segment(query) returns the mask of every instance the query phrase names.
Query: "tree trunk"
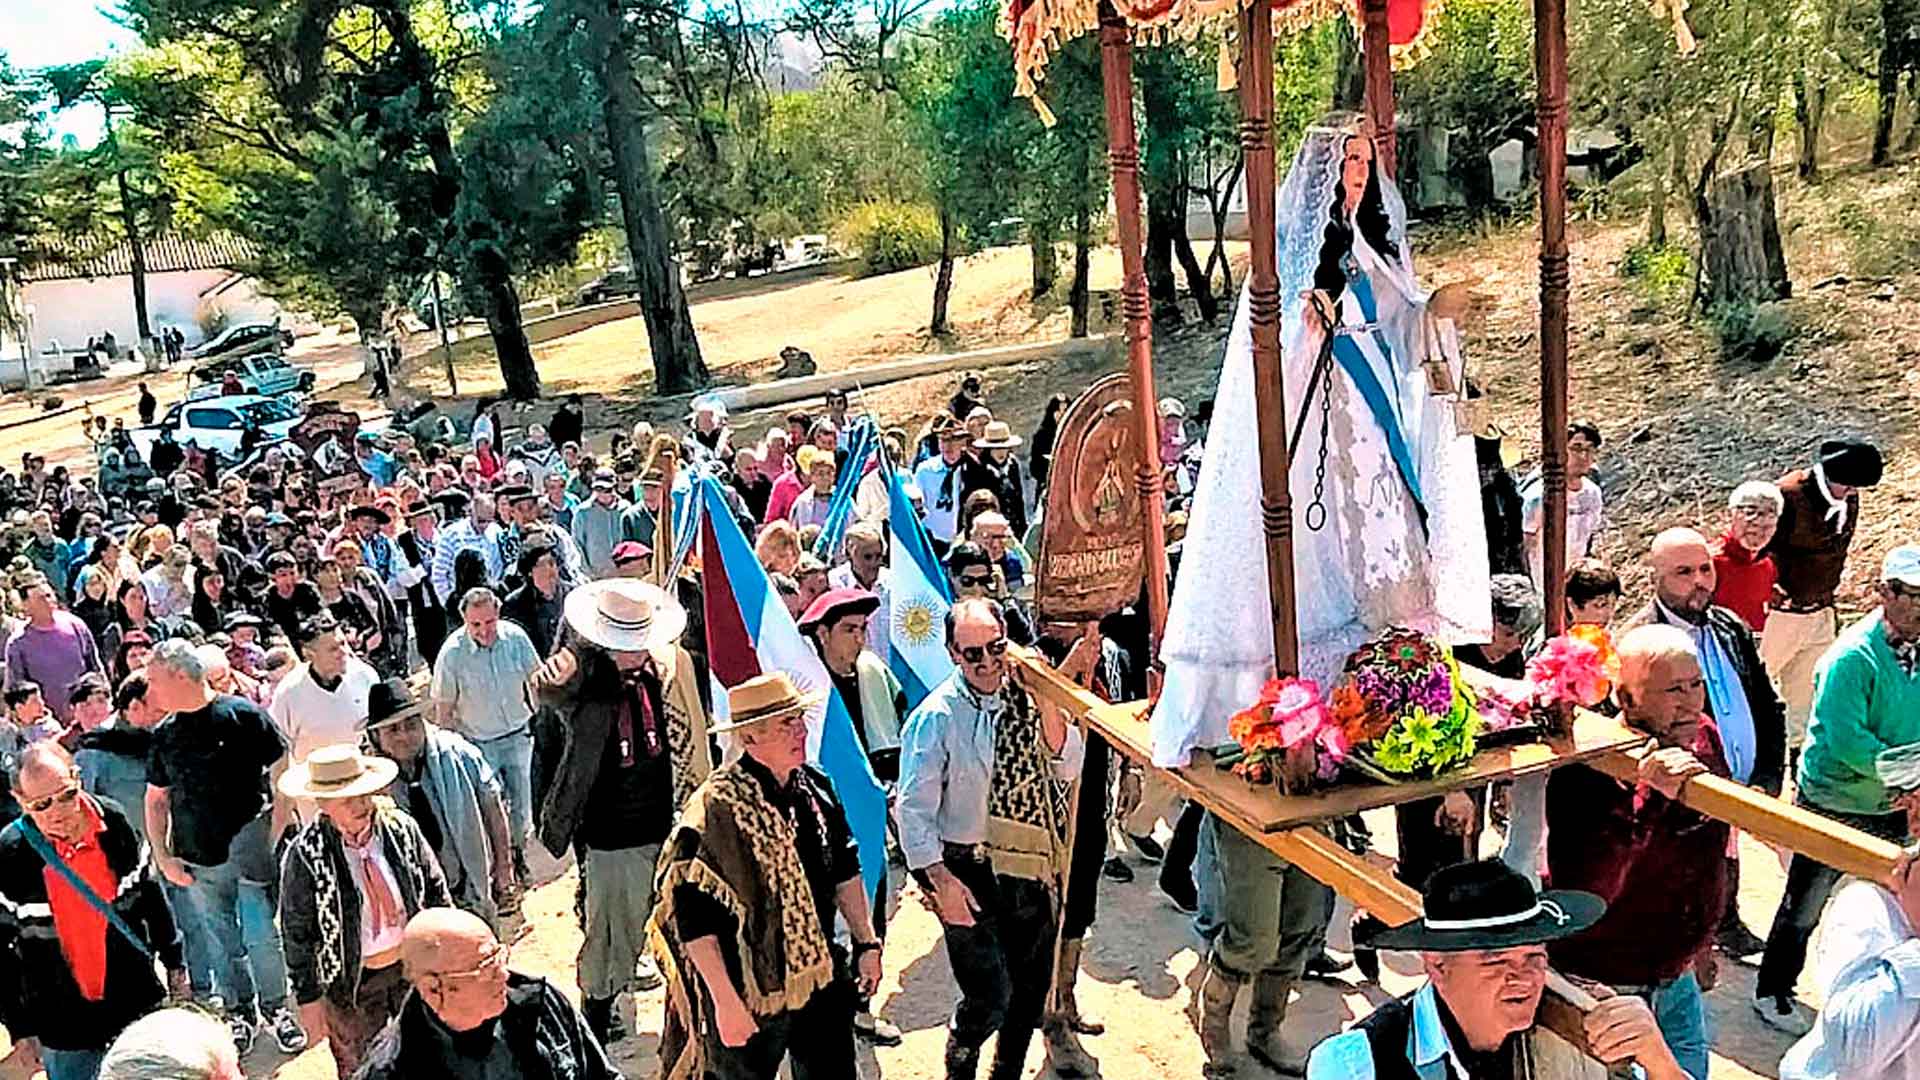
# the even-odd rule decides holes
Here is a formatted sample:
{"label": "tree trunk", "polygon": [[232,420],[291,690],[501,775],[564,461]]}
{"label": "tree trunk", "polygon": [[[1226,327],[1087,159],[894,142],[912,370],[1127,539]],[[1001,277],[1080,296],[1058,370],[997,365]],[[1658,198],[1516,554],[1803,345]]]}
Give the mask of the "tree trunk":
{"label": "tree trunk", "polygon": [[1339,41],[1331,106],[1334,110],[1359,111],[1363,106],[1365,94],[1365,64],[1360,49],[1359,38],[1349,20],[1339,20],[1337,30]]}
{"label": "tree trunk", "polygon": [[1089,331],[1091,227],[1091,209],[1083,199],[1075,210],[1073,272],[1069,290],[1070,336],[1074,338],[1087,338]]}
{"label": "tree trunk", "polygon": [[123,227],[130,249],[130,268],[138,338],[140,347],[151,352],[152,333],[148,306],[145,251],[129,184],[123,167],[115,175],[118,192],[119,209]]}
{"label": "tree trunk", "polygon": [[1211,288],[1211,280],[1196,257],[1185,227],[1185,217],[1183,213],[1176,221],[1172,234],[1174,252],[1187,277],[1189,289],[1198,306],[1203,321],[1210,325],[1218,318],[1219,304]]}
{"label": "tree trunk", "polygon": [[949,332],[948,317],[949,303],[954,271],[956,240],[956,224],[950,211],[943,206],[938,214],[941,232],[941,247],[932,301],[932,311],[929,329],[934,336],[943,336]]}
{"label": "tree trunk", "polygon": [[1209,280],[1217,264],[1223,281],[1219,296],[1231,298],[1235,295],[1230,263],[1224,249],[1224,236],[1233,196],[1244,170],[1244,161],[1237,159],[1225,177],[1225,184],[1209,192],[1209,206],[1213,227],[1213,243],[1205,269]]}
{"label": "tree trunk", "polygon": [[1899,148],[1900,152],[1904,154],[1913,152],[1916,148],[1920,148],[1920,56],[1916,56],[1907,76],[1907,96],[1914,109],[1909,119],[1908,128]]}
{"label": "tree trunk", "polygon": [[701,352],[654,176],[630,53],[632,30],[624,21],[620,0],[587,0],[591,33],[606,45],[598,70],[603,103],[602,108],[615,184],[622,210],[622,220],[655,372],[656,392],[663,395],[693,392],[711,384],[712,378]]}
{"label": "tree trunk", "polygon": [[1810,75],[1803,67],[1794,84],[1796,118],[1799,134],[1799,147],[1797,171],[1800,178],[1810,183],[1818,179],[1818,151],[1826,104],[1827,88],[1824,74]]}
{"label": "tree trunk", "polygon": [[1878,107],[1870,158],[1872,166],[1883,167],[1891,163],[1892,135],[1897,110],[1903,59],[1906,49],[1904,42],[1907,30],[1900,0],[1881,0],[1882,32],[1882,46],[1878,69],[1877,90]]}
{"label": "tree trunk", "polygon": [[1177,286],[1173,268],[1173,237],[1176,227],[1166,207],[1171,197],[1162,197],[1160,193],[1147,191],[1147,204],[1144,261],[1154,325],[1177,326],[1185,320],[1177,301]]}
{"label": "tree trunk", "polygon": [[1055,230],[1051,224],[1033,222],[1028,224],[1028,235],[1032,267],[1032,299],[1036,301],[1052,292],[1058,276],[1058,254],[1055,248]]}
{"label": "tree trunk", "polygon": [[1649,194],[1647,222],[1647,244],[1652,248],[1658,249],[1666,246],[1668,242],[1667,212],[1668,204],[1668,167],[1656,158],[1651,163],[1651,188]]}
{"label": "tree trunk", "polygon": [[1726,303],[1753,303],[1787,298],[1791,292],[1775,211],[1770,168],[1765,161],[1753,161],[1737,171],[1715,179],[1702,197],[1701,268],[1708,309]]}

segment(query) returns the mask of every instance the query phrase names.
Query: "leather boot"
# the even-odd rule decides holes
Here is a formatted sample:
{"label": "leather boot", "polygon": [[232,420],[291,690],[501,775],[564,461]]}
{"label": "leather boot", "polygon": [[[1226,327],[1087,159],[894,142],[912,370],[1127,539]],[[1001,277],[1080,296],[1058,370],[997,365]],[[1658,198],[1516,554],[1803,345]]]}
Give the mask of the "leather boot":
{"label": "leather boot", "polygon": [[975,1080],[977,1073],[981,1048],[965,1046],[959,1042],[953,1032],[949,1030],[945,1053],[945,1080]]}
{"label": "leather boot", "polygon": [[1202,1075],[1209,1080],[1235,1076],[1237,1061],[1231,1035],[1231,1017],[1242,981],[1209,960],[1201,982],[1193,997],[1191,1012],[1207,1060]]}
{"label": "leather boot", "polygon": [[612,1022],[616,998],[601,998],[583,997],[581,1009],[583,1016],[590,1031],[599,1042],[604,1049],[613,1043]]}
{"label": "leather boot", "polygon": [[1304,1076],[1306,1063],[1306,1052],[1284,1040],[1281,1030],[1288,1008],[1290,993],[1295,983],[1295,979],[1262,973],[1254,979],[1248,1024],[1248,1052],[1255,1060],[1286,1075]]}
{"label": "leather boot", "polygon": [[1056,1075],[1067,1078],[1091,1077],[1097,1075],[1098,1066],[1080,1043],[1077,1032],[1084,1030],[1079,1026],[1074,991],[1083,944],[1079,938],[1063,941],[1054,994],[1058,1008],[1044,1018],[1043,1035],[1047,1051],[1048,1064]]}
{"label": "leather boot", "polygon": [[1058,980],[1057,994],[1061,1012],[1073,1032],[1083,1035],[1099,1035],[1104,1033],[1104,1024],[1082,1014],[1077,1002],[1076,987],[1084,949],[1084,939],[1069,939],[1063,943]]}

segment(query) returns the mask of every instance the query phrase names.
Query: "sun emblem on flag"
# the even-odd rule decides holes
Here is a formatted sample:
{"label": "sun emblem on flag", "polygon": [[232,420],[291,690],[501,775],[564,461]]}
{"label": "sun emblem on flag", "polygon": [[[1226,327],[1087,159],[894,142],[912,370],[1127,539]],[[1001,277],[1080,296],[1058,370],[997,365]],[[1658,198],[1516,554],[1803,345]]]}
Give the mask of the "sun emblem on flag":
{"label": "sun emblem on flag", "polygon": [[907,643],[916,647],[930,645],[936,636],[935,613],[931,604],[922,596],[914,596],[894,608],[893,616],[898,630]]}

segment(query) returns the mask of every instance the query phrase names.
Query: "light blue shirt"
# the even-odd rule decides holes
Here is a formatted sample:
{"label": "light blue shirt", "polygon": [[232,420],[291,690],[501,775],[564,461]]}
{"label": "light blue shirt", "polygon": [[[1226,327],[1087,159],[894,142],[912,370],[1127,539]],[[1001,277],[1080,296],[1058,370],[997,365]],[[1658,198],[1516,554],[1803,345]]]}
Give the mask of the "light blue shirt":
{"label": "light blue shirt", "polygon": [[943,542],[952,542],[957,528],[961,500],[959,465],[948,466],[942,457],[936,455],[920,463],[914,471],[914,480],[922,495],[924,504],[923,519],[929,534],[934,538]]}
{"label": "light blue shirt", "polygon": [[463,626],[448,637],[434,666],[431,695],[436,704],[452,705],[452,720],[460,733],[477,742],[499,738],[525,730],[531,714],[525,684],[542,661],[526,632],[504,618],[498,624],[498,638],[492,646],[480,646]]}
{"label": "light blue shirt", "polygon": [[1823,920],[1817,978],[1825,1003],[1815,1027],[1788,1051],[1779,1066],[1780,1080],[1912,1080],[1920,1074],[1920,945],[1897,900],[1880,885],[1854,880],[1840,890]]}
{"label": "light blue shirt", "polygon": [[1682,618],[1656,598],[1654,603],[1662,622],[1683,630],[1693,639],[1706,687],[1710,712],[1719,730],[1731,778],[1742,784],[1750,782],[1757,757],[1757,735],[1749,701],[1738,672],[1724,645],[1706,623],[1696,624]]}
{"label": "light blue shirt", "polygon": [[435,538],[435,558],[431,573],[433,585],[450,611],[456,610],[460,598],[454,593],[454,563],[460,551],[477,550],[485,557],[489,581],[497,582],[503,577],[498,546],[492,538],[475,527],[470,518],[463,518],[440,529]]}
{"label": "light blue shirt", "polygon": [[[1438,1011],[1436,992],[1430,983],[1416,992],[1411,1003],[1412,1014],[1406,1051],[1409,1062],[1421,1080],[1448,1080],[1450,1075],[1469,1077],[1465,1064],[1454,1051]],[[1364,1030],[1352,1029],[1325,1039],[1312,1049],[1307,1063],[1306,1080],[1373,1080],[1377,1073],[1369,1041]]]}
{"label": "light blue shirt", "polygon": [[[1001,694],[983,695],[968,686],[958,671],[935,688],[909,716],[902,734],[902,752],[895,813],[901,845],[909,870],[919,870],[943,861],[943,844],[977,845],[987,839],[989,793],[993,774],[997,723],[1007,705]],[[1060,753],[1054,756],[1055,775],[1066,781],[1078,773],[1085,752],[1079,731],[1070,727]]]}

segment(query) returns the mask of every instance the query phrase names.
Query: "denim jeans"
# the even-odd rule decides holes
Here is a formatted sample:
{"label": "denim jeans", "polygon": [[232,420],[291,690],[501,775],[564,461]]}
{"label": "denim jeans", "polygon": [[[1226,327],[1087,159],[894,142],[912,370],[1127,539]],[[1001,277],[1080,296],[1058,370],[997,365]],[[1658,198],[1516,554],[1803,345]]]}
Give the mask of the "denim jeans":
{"label": "denim jeans", "polygon": [[1702,991],[1693,972],[1687,971],[1678,977],[1639,993],[1654,1014],[1657,1027],[1680,1067],[1694,1080],[1708,1080],[1710,1036]]}
{"label": "denim jeans", "polygon": [[184,959],[194,1000],[205,1003],[217,992],[216,980],[225,970],[224,950],[216,949],[203,910],[191,888],[183,888],[163,879],[163,891],[182,940]]}
{"label": "denim jeans", "polygon": [[42,1046],[41,1051],[42,1061],[48,1080],[96,1080],[106,1050],[56,1050]]}
{"label": "denim jeans", "polygon": [[1539,888],[1546,850],[1546,829],[1545,804],[1547,774],[1514,778],[1510,789],[1507,833],[1500,857],[1510,868],[1528,878]]}
{"label": "denim jeans", "polygon": [[1198,831],[1192,868],[1192,876],[1196,891],[1196,910],[1191,921],[1196,934],[1204,941],[1211,942],[1218,936],[1224,919],[1223,910],[1221,874],[1211,814],[1204,814]]}
{"label": "denim jeans", "polygon": [[272,885],[258,870],[273,865],[273,854],[268,839],[268,816],[263,813],[234,837],[227,862],[213,868],[187,864],[194,879],[190,891],[201,908],[216,959],[216,982],[229,1010],[243,1014],[257,1007],[262,1016],[269,1016],[286,1005],[289,990],[284,956],[271,891]]}
{"label": "denim jeans", "polygon": [[498,779],[507,805],[510,840],[515,851],[524,849],[531,828],[532,814],[532,767],[533,741],[530,728],[524,728],[514,733],[488,740],[473,740]]}
{"label": "denim jeans", "polygon": [[1034,1029],[1038,1026],[1050,986],[1056,924],[1047,887],[1038,882],[995,874],[987,862],[962,855],[950,844],[944,864],[972,894],[978,907],[973,927],[943,926],[944,943],[961,997],[953,1015],[949,1032],[954,1042],[976,1049],[997,1031],[996,1060],[1023,1061]]}
{"label": "denim jeans", "polygon": [[[1756,982],[1756,997],[1791,996],[1805,965],[1807,950],[1825,905],[1841,875],[1838,870],[1796,853],[1789,864],[1785,889],[1770,930]],[[1907,837],[1907,818],[1903,811],[1881,815],[1854,814],[1823,808],[1796,795],[1796,805],[1883,839],[1901,842]]]}

